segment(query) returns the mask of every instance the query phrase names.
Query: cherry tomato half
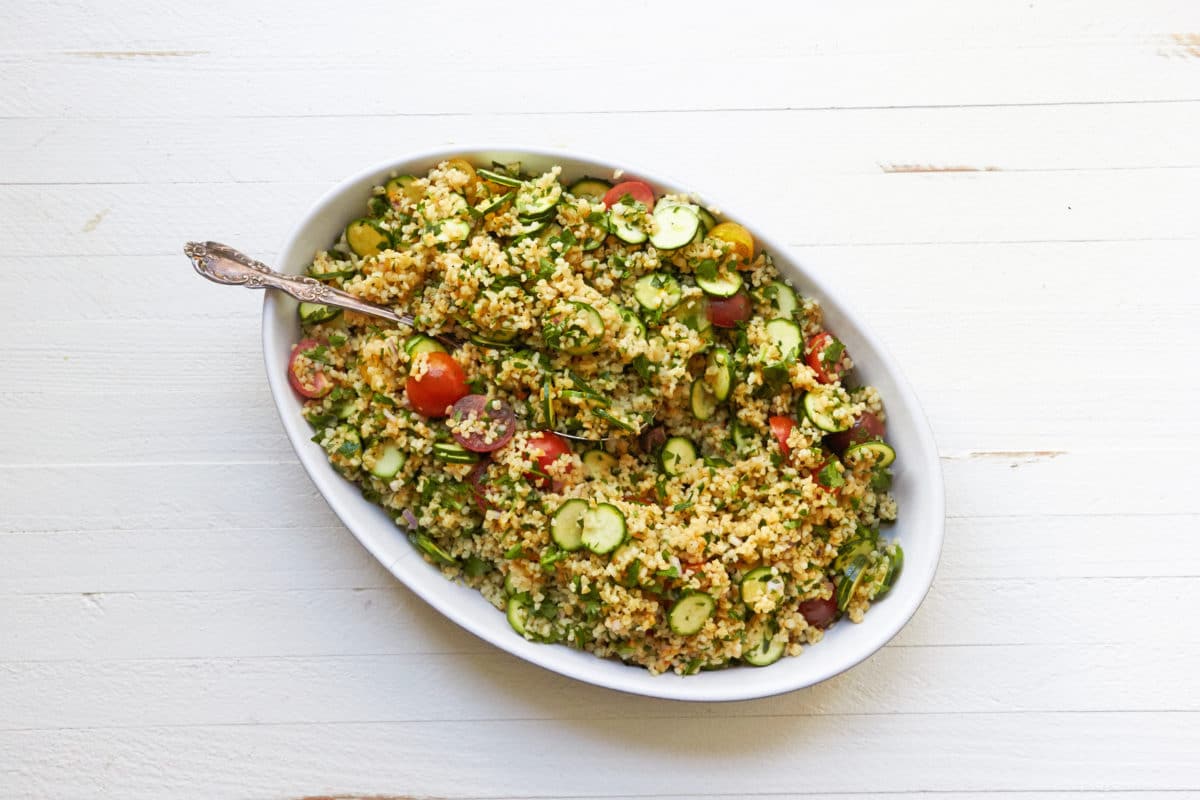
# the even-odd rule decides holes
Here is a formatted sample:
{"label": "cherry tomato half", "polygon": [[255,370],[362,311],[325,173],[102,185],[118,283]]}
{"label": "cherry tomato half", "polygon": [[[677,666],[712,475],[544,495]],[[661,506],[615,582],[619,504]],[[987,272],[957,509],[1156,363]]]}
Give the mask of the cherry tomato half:
{"label": "cherry tomato half", "polygon": [[815,598],[803,601],[799,604],[798,609],[809,624],[817,628],[824,629],[833,623],[838,614],[837,604],[834,598],[832,582],[826,581],[825,588],[829,595],[827,599]]}
{"label": "cherry tomato half", "polygon": [[826,459],[812,474],[817,487],[824,491],[835,495],[840,494],[842,486],[846,483],[843,471],[838,469],[840,462],[838,458],[826,450]]}
{"label": "cherry tomato half", "polygon": [[482,431],[461,432],[457,430],[452,431],[452,435],[466,449],[476,452],[489,452],[501,448],[511,440],[517,428],[515,413],[507,403],[479,394],[467,394],[454,403],[451,414],[453,421],[472,416],[491,432],[491,436]]}
{"label": "cherry tomato half", "polygon": [[625,195],[629,195],[634,200],[645,205],[648,211],[653,209],[655,201],[653,189],[646,183],[639,181],[626,181],[615,185],[604,194],[603,201],[606,208],[610,208],[618,203]]}
{"label": "cherry tomato half", "polygon": [[296,392],[307,398],[313,399],[323,397],[332,390],[333,384],[326,376],[320,364],[305,354],[322,345],[316,339],[308,338],[300,341],[293,348],[289,359],[288,372],[289,382]]}
{"label": "cherry tomato half", "polygon": [[415,370],[420,372],[419,376],[410,375],[406,382],[406,391],[410,405],[421,414],[428,417],[444,417],[447,413],[447,409],[469,392],[466,377],[463,369],[451,355],[441,352],[430,352],[417,357],[424,360],[424,364],[415,364]]}
{"label": "cherry tomato half", "polygon": [[468,481],[471,485],[474,499],[481,512],[485,512],[493,506],[486,496],[489,480],[488,472],[490,463],[487,459],[475,465],[468,476]]}
{"label": "cherry tomato half", "polygon": [[848,430],[834,434],[830,434],[825,437],[825,443],[834,451],[843,453],[851,446],[862,442],[885,439],[886,435],[886,425],[878,416],[868,411],[859,416]]}
{"label": "cherry tomato half", "polygon": [[559,458],[570,453],[570,447],[564,439],[551,431],[539,431],[528,439],[530,454],[536,462],[537,470],[526,473],[526,478],[536,486],[545,487],[550,485],[547,475],[550,466]]}
{"label": "cherry tomato half", "polygon": [[706,313],[709,320],[714,326],[725,328],[733,328],[749,319],[753,310],[749,297],[744,291],[741,291],[728,298],[708,298]]}
{"label": "cherry tomato half", "polygon": [[827,384],[832,383],[841,378],[846,370],[845,350],[844,345],[829,332],[821,332],[810,337],[806,345],[805,361],[814,371],[819,382]]}
{"label": "cherry tomato half", "polygon": [[779,444],[780,451],[785,458],[790,454],[790,448],[788,444],[788,439],[795,425],[795,420],[790,417],[784,416],[771,416],[768,421],[771,433]]}
{"label": "cherry tomato half", "polygon": [[754,252],[754,241],[752,236],[744,226],[733,222],[722,222],[713,227],[707,234],[710,237],[729,243],[741,261],[739,268],[746,266],[752,260]]}

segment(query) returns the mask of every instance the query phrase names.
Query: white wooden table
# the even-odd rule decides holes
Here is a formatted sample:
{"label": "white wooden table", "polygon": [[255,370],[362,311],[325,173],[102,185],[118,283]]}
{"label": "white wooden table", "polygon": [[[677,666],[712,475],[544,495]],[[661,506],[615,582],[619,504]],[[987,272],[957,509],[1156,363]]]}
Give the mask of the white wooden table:
{"label": "white wooden table", "polygon": [[[7,1],[0,30],[0,615],[0,798],[595,797],[1178,797],[1200,790],[1200,505],[1196,486],[1200,383],[1200,5],[1195,0],[962,2],[537,4],[355,2],[306,7],[242,0],[182,4]],[[871,318],[915,383],[939,439],[948,493],[947,540],[939,576],[923,608],[897,640],[860,667],[821,686],[770,700],[715,706],[654,702],[581,685],[521,662],[456,629],[393,580],[334,518],[299,467],[275,417],[260,362],[258,295],[202,284],[179,253],[185,238],[223,239],[269,260],[302,211],[341,176],[420,147],[479,142],[545,145],[629,158],[752,209]]]}

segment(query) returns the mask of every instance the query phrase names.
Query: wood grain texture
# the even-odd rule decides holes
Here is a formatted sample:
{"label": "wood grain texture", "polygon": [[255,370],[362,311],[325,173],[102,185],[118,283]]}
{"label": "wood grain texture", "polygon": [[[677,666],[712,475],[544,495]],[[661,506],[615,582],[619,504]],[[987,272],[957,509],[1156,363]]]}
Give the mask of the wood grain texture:
{"label": "wood grain texture", "polygon": [[[10,3],[0,30],[0,367],[0,798],[349,800],[363,798],[832,798],[1122,800],[1200,796],[1200,630],[1191,611],[1200,606],[1199,506],[1193,488],[1200,388],[1200,231],[1193,203],[1200,166],[1200,12],[1189,0],[799,3],[677,5],[619,0],[586,12],[589,46],[561,32],[584,25],[584,10],[545,1],[517,9],[468,0],[453,7],[373,1],[292,9],[259,0],[181,4]],[[575,149],[681,176],[723,204],[746,210],[868,317],[919,391],[939,442],[948,498],[947,540],[936,583],[911,625],[866,663],[817,687],[773,699],[713,706],[638,699],[580,684],[514,659],[451,625],[389,576],[338,522],[305,476],[283,434],[263,378],[258,295],[200,284],[179,254],[185,238],[221,238],[270,260],[302,211],[343,175],[414,150],[484,141]],[[498,30],[539,47],[480,47],[481,34]]]}

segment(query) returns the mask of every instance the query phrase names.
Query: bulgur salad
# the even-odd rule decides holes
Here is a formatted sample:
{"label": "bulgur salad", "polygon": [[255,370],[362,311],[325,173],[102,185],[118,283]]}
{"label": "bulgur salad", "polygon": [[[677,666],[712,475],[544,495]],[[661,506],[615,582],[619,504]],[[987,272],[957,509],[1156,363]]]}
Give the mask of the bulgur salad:
{"label": "bulgur salad", "polygon": [[415,331],[307,302],[299,310],[305,337],[293,347],[288,376],[333,467],[391,514],[425,558],[505,612],[515,634],[537,642],[560,643],[658,672],[689,674],[740,663],[764,667],[820,641],[825,630],[843,616],[856,622],[893,586],[904,555],[879,529],[896,518],[882,399],[873,387],[856,385],[850,354],[823,322],[820,305],[780,278],[770,254],[759,249],[748,230],[681,194],[658,194],[644,181],[588,178],[566,183],[559,168],[528,176],[519,164],[476,165],[452,158],[422,176],[396,176],[372,191],[364,217],[351,222],[333,248],[316,253],[308,273],[362,298],[414,316]]}

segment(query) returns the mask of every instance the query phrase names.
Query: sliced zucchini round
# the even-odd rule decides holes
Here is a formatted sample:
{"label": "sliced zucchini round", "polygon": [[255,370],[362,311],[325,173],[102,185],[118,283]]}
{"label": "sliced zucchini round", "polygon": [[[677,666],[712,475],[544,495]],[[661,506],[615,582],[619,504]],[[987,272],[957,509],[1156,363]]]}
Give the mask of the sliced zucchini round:
{"label": "sliced zucchini round", "polygon": [[473,334],[469,336],[469,341],[479,346],[494,349],[506,349],[514,346],[511,341],[511,336],[506,338],[480,335],[481,334]]}
{"label": "sliced zucchini round", "polygon": [[877,545],[873,536],[856,535],[855,537],[844,543],[839,550],[838,554],[833,563],[834,569],[843,573],[854,561],[861,557],[867,557],[876,549]]}
{"label": "sliced zucchini round", "polygon": [[541,218],[551,213],[561,199],[562,187],[558,182],[554,182],[548,187],[542,187],[529,183],[521,184],[521,188],[517,192],[514,205],[519,217],[528,218]]}
{"label": "sliced zucchini round", "polygon": [[705,421],[711,418],[717,410],[718,402],[711,388],[703,378],[697,378],[692,383],[690,391],[690,402],[692,413],[698,420]]}
{"label": "sliced zucchini round", "polygon": [[725,347],[716,347],[709,352],[707,359],[707,365],[706,376],[713,394],[718,402],[726,401],[731,393],[734,376],[733,357]]}
{"label": "sliced zucchini round", "polygon": [[723,298],[731,297],[741,290],[744,283],[740,272],[734,269],[721,270],[715,260],[705,259],[694,269],[696,283],[707,295]]}
{"label": "sliced zucchini round", "polygon": [[904,557],[903,550],[897,542],[892,548],[888,555],[888,567],[880,589],[876,595],[876,599],[887,593],[894,585],[902,570],[904,561]]}
{"label": "sliced zucchini round", "polygon": [[696,446],[690,439],[680,436],[675,436],[668,439],[663,446],[659,454],[660,462],[665,473],[671,476],[676,476],[681,474],[695,462],[699,456]]}
{"label": "sliced zucchini round", "polygon": [[377,255],[390,246],[390,235],[374,220],[364,218],[353,221],[346,226],[345,233],[347,243],[353,252],[359,256],[365,258]]}
{"label": "sliced zucchini round", "polygon": [[595,351],[600,346],[605,330],[602,318],[596,309],[587,303],[579,301],[571,301],[573,312],[562,329],[561,349],[571,355],[584,355]]}
{"label": "sliced zucchini round", "polygon": [[511,627],[522,636],[526,635],[526,627],[530,611],[531,601],[526,594],[517,594],[509,598],[506,605],[506,617]]}
{"label": "sliced zucchini round", "polygon": [[622,306],[619,310],[620,317],[625,325],[633,328],[640,337],[645,338],[647,331],[646,326],[638,315],[633,311]]}
{"label": "sliced zucchini round", "polygon": [[298,313],[301,323],[305,325],[318,324],[335,318],[341,314],[342,309],[330,306],[315,303],[301,302],[298,309]]}
{"label": "sliced zucchini round", "polygon": [[636,300],[645,309],[651,311],[667,311],[678,305],[682,297],[682,289],[677,279],[672,275],[661,272],[654,272],[643,276],[636,281],[633,293]]}
{"label": "sliced zucchini round", "polygon": [[480,458],[478,454],[468,450],[457,442],[437,442],[432,445],[432,454],[437,459],[449,463],[469,464],[478,462]]}
{"label": "sliced zucchini round", "polygon": [[394,441],[388,440],[378,445],[378,451],[375,455],[375,462],[370,471],[374,476],[384,480],[392,480],[403,466],[406,460],[406,455]]}
{"label": "sliced zucchini round", "polygon": [[586,177],[570,185],[568,191],[573,195],[577,197],[582,197],[594,200],[601,200],[613,186],[609,182],[596,178]]}
{"label": "sliced zucchini round", "polygon": [[656,230],[649,238],[652,245],[661,250],[675,250],[688,244],[696,238],[701,228],[700,219],[694,205],[681,203],[660,203],[655,207],[653,214]]}
{"label": "sliced zucchini round", "polygon": [[476,168],[476,174],[480,177],[492,183],[503,186],[510,187],[520,187],[523,183],[519,178],[512,177],[506,174],[496,171],[484,168]]}
{"label": "sliced zucchini round", "polygon": [[593,449],[584,453],[581,458],[586,478],[595,479],[607,477],[617,465],[617,458],[603,450]]}
{"label": "sliced zucchini round", "polygon": [[775,281],[762,288],[762,296],[771,303],[778,316],[787,319],[792,319],[799,306],[799,302],[795,291],[783,281]]}
{"label": "sliced zucchini round", "polygon": [[826,389],[818,388],[807,393],[804,398],[803,405],[805,415],[820,430],[830,433],[839,433],[850,428],[851,424],[849,420],[839,422],[828,409],[829,403],[841,403],[836,395]]}
{"label": "sliced zucchini round", "polygon": [[457,243],[465,241],[470,237],[471,225],[467,220],[459,218],[449,218],[435,224],[435,240],[441,243]]}
{"label": "sliced zucchini round", "polygon": [[339,419],[344,420],[348,420],[357,409],[356,397],[350,397],[340,404],[336,409],[336,414]]}
{"label": "sliced zucchini round", "polygon": [[516,237],[514,241],[530,237],[538,237],[540,241],[544,241],[550,236],[554,234],[554,230],[547,230],[552,224],[556,224],[553,217],[546,217],[546,218],[521,222],[525,227],[523,231]]}
{"label": "sliced zucchini round", "polygon": [[707,209],[702,206],[698,206],[696,213],[700,220],[705,235],[711,229],[716,226],[718,222],[714,215]]}
{"label": "sliced zucchini round", "polygon": [[630,220],[622,215],[610,215],[609,226],[612,233],[622,241],[628,244],[640,244],[646,241],[648,236],[645,230],[637,224],[631,224]]}
{"label": "sliced zucchini round", "polygon": [[410,540],[415,546],[432,560],[438,563],[449,566],[458,565],[457,559],[451,555],[437,544],[425,534],[418,533],[414,533],[409,536]]}
{"label": "sliced zucchini round", "polygon": [[583,532],[582,521],[589,508],[588,501],[575,497],[562,503],[552,516],[550,522],[550,533],[553,540],[561,549],[568,551],[574,551],[580,549],[583,545],[582,536]]}
{"label": "sliced zucchini round", "polygon": [[776,627],[773,619],[758,617],[747,626],[745,642],[742,653],[743,660],[750,665],[759,667],[767,666],[776,662],[782,657],[786,648],[786,642],[775,637]]}
{"label": "sliced zucchini round", "polygon": [[736,451],[739,455],[746,456],[755,453],[761,446],[761,440],[752,426],[735,419],[731,425],[731,437]]}
{"label": "sliced zucchini round", "polygon": [[864,556],[859,556],[852,561],[839,580],[836,588],[835,595],[838,610],[844,612],[847,608],[857,589],[868,571],[869,559]]}
{"label": "sliced zucchini round", "polygon": [[482,201],[474,207],[476,213],[482,216],[496,211],[515,197],[515,192],[508,192],[503,194],[497,195],[486,199]]}
{"label": "sliced zucchini round", "polygon": [[601,555],[610,554],[624,541],[627,531],[624,515],[616,506],[608,503],[601,503],[585,511],[580,524],[582,529],[581,541],[591,552]]}
{"label": "sliced zucchini round", "polygon": [[802,335],[800,327],[790,319],[776,318],[766,323],[766,332],[778,347],[782,355],[782,363],[788,363],[795,361],[802,351]]}
{"label": "sliced zucchini round", "polygon": [[703,592],[694,592],[685,595],[675,602],[668,613],[668,621],[670,628],[675,634],[683,636],[691,636],[699,632],[715,611],[716,603],[712,596]]}
{"label": "sliced zucchini round", "polygon": [[888,467],[895,461],[896,453],[891,446],[882,441],[868,441],[852,445],[845,453],[843,460],[849,462],[861,457],[875,456],[874,466],[880,468]]}
{"label": "sliced zucchini round", "polygon": [[748,571],[743,577],[740,586],[740,594],[742,601],[752,608],[764,597],[770,598],[772,610],[783,600],[785,588],[785,582],[770,565],[764,565]]}
{"label": "sliced zucchini round", "polygon": [[690,328],[701,334],[701,340],[711,341],[711,335],[712,323],[707,314],[706,304],[703,295],[692,297],[681,302],[672,312],[674,316]]}
{"label": "sliced zucchini round", "polygon": [[418,355],[425,353],[436,352],[446,352],[446,348],[439,342],[431,337],[421,334],[414,334],[404,341],[404,349],[409,355],[414,358]]}

